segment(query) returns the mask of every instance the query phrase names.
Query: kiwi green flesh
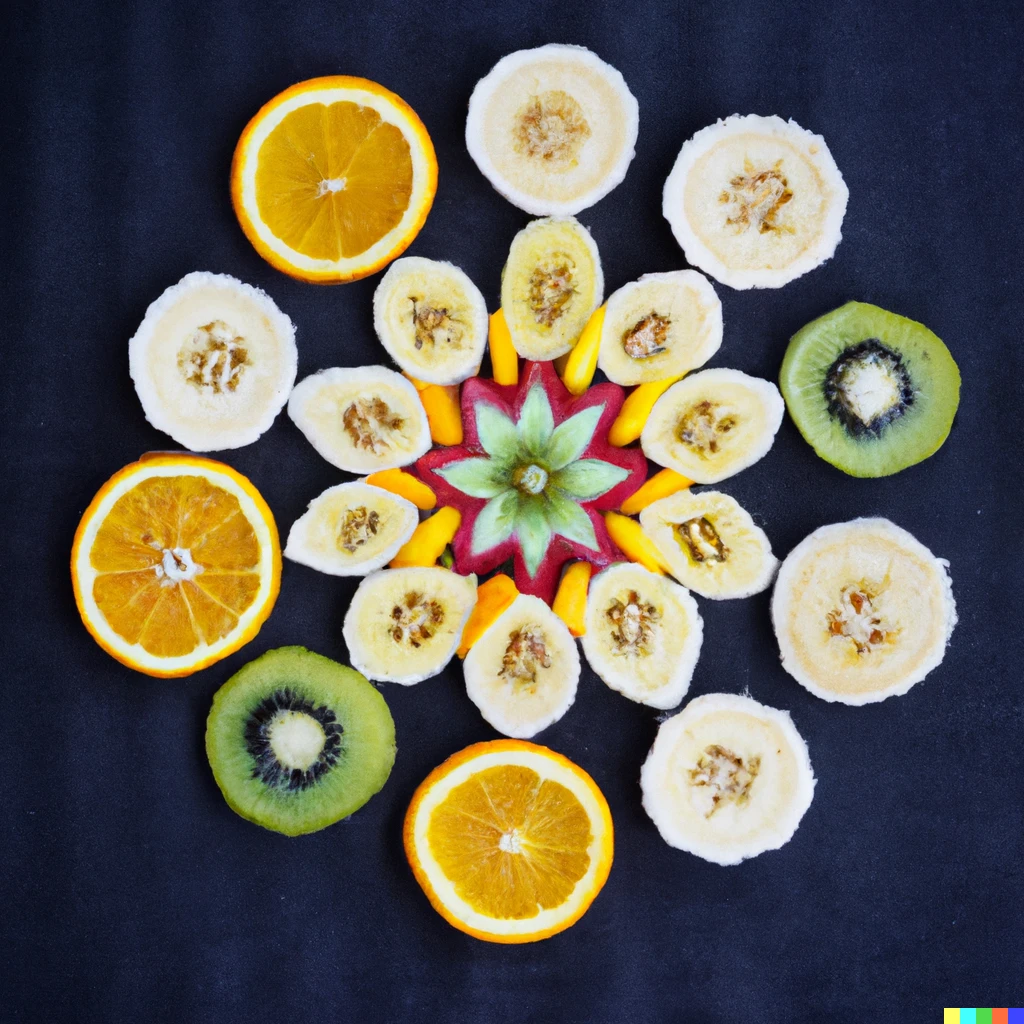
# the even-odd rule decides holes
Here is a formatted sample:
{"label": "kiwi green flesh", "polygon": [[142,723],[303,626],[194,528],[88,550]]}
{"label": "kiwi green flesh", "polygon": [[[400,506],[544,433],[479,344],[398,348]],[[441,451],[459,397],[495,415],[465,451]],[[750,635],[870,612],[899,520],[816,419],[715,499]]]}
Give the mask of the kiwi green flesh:
{"label": "kiwi green flesh", "polygon": [[[217,691],[207,723],[206,748],[214,777],[229,806],[245,819],[288,836],[315,832],[353,813],[382,788],[393,766],[396,751],[394,723],[384,698],[359,672],[298,646],[272,650],[244,666]],[[318,756],[303,769],[279,764],[269,739],[273,719],[281,714],[306,715],[323,733],[323,745]]]}
{"label": "kiwi green flesh", "polygon": [[[879,477],[894,474],[931,456],[947,438],[959,403],[960,373],[944,343],[924,325],[867,303],[851,302],[809,323],[792,337],[784,358],[779,383],[789,412],[801,433],[819,456],[853,477]],[[860,422],[837,401],[836,380],[851,360],[869,358],[884,365],[899,393],[899,403],[867,423]]]}

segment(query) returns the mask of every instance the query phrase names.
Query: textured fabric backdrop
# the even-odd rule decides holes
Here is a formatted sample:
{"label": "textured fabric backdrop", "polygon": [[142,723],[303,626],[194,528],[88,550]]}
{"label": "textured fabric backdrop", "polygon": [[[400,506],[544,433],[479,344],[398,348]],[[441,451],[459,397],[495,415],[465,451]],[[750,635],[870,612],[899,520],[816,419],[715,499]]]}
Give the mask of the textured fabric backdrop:
{"label": "textured fabric backdrop", "polygon": [[[1015,2],[672,4],[254,2],[52,3],[4,8],[2,441],[3,827],[0,879],[0,1019],[16,1021],[672,1022],[934,1020],[940,1006],[1024,1000],[1024,930],[1020,472],[1022,348],[1020,225],[1024,216],[1021,9]],[[775,112],[825,136],[851,191],[841,244],[833,261],[781,290],[736,292],[722,286],[726,341],[712,363],[775,379],[788,337],[805,322],[855,297],[925,322],[947,342],[963,373],[963,401],[950,439],[931,460],[885,480],[853,480],[818,459],[787,418],[769,456],[725,486],[764,526],[780,556],[817,526],[862,515],[888,515],[949,562],[961,619],[944,664],[908,695],[858,709],[818,701],[781,670],[764,594],[746,601],[701,602],[706,640],[690,694],[743,691],[790,712],[810,747],[817,795],[792,843],[738,867],[720,868],[666,846],[641,808],[637,774],[657,730],[656,712],[624,700],[585,670],[575,707],[539,739],[584,765],[607,794],[616,824],[616,860],[607,886],[578,926],[542,944],[502,949],[452,930],[429,906],[404,863],[402,814],[417,783],[453,750],[493,735],[465,695],[458,666],[414,688],[381,685],[397,723],[399,757],[384,791],[346,823],[294,840],[246,824],[226,807],[204,758],[203,725],[216,687],[265,649],[295,642],[345,661],[340,624],[355,584],[286,562],[278,606],[256,640],[231,658],[184,681],[156,681],[122,668],[95,645],[76,616],[67,567],[77,519],[105,478],[144,451],[173,446],[145,422],[128,374],[127,342],[151,300],[190,270],[224,271],[264,288],[297,323],[300,377],[325,366],[381,362],[370,313],[377,277],[339,288],[303,285],[271,269],[243,238],[228,201],[228,166],[240,129],[267,98],[299,79],[338,72],[369,76],[401,94],[421,115],[436,144],[441,178],[432,214],[409,252],[458,262],[496,308],[501,268],[512,236],[529,218],[493,192],[467,156],[462,133],[471,86],[506,52],[553,41],[584,44],[621,69],[641,106],[638,151],[625,183],[581,216],[599,243],[609,291],[642,274],[685,266],[660,210],[662,185],[682,140],[722,115]],[[283,414],[264,438],[225,457],[258,485],[285,531],[319,491],[341,479]]]}

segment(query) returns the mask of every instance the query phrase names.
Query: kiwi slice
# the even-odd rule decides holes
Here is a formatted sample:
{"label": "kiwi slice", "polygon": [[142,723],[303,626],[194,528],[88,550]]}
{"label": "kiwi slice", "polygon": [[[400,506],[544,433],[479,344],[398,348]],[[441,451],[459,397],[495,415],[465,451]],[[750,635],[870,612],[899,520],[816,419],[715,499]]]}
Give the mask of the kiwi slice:
{"label": "kiwi slice", "polygon": [[206,736],[207,754],[217,783],[230,807],[243,817],[266,828],[291,836],[317,831],[353,813],[382,788],[390,773],[396,753],[394,722],[384,698],[359,672],[296,645],[272,650],[244,666],[217,691],[208,720]]}
{"label": "kiwi slice", "polygon": [[806,325],[792,337],[782,364],[780,385],[788,410],[801,433],[822,459],[855,477],[880,477],[894,474],[931,456],[948,437],[959,402],[960,372],[948,349],[934,333],[922,324],[867,303],[852,301]]}

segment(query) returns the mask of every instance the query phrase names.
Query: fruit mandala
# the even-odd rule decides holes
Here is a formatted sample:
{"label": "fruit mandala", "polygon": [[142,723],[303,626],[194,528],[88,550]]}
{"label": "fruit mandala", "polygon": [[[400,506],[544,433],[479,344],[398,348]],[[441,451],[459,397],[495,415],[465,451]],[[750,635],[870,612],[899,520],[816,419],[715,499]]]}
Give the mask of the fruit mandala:
{"label": "fruit mandala", "polygon": [[[636,703],[667,711],[683,705],[705,636],[697,600],[742,600],[772,587],[772,622],[785,671],[815,696],[856,706],[904,693],[941,662],[957,617],[946,561],[882,517],[820,527],[780,562],[750,512],[716,486],[768,454],[786,411],[821,457],[852,476],[887,476],[931,456],[948,436],[959,399],[960,374],[945,344],[921,323],[854,301],[809,323],[790,340],[777,385],[727,367],[703,368],[723,344],[722,304],[708,276],[731,288],[779,288],[833,256],[849,193],[823,138],[779,117],[732,116],[685,142],[664,188],[663,213],[693,268],[645,275],[605,297],[598,243],[575,217],[621,182],[635,153],[638,106],[620,73],[583,47],[550,45],[504,57],[472,93],[466,147],[482,173],[509,201],[535,216],[513,239],[501,279],[501,307],[489,317],[482,292],[458,266],[420,256],[398,258],[426,220],[437,182],[436,155],[423,123],[400,97],[367,80],[338,75],[297,84],[266,104],[248,124],[236,148],[230,192],[241,226],[261,255],[283,272],[313,283],[351,281],[390,265],[374,292],[374,327],[383,350],[397,366],[325,367],[296,384],[295,326],[267,295],[226,275],[191,273],[153,302],[129,346],[131,374],[147,420],[191,451],[219,451],[254,443],[283,408],[315,450],[338,470],[359,476],[318,494],[289,529],[283,557],[326,574],[362,577],[341,624],[351,669],[298,646],[269,651],[240,670],[219,689],[207,723],[207,758],[227,802],[240,816],[288,836],[316,831],[354,812],[384,786],[396,755],[395,726],[377,683],[417,685],[460,657],[468,697],[502,738],[457,752],[420,784],[405,819],[404,845],[413,874],[440,915],[467,934],[502,943],[546,938],[578,921],[605,882],[613,857],[613,826],[605,797],[583,769],[530,739],[560,719],[575,702],[583,655],[604,684]],[[226,656],[253,637],[278,597],[282,554],[272,513],[251,483],[224,464],[186,452],[144,457],[113,476],[84,513],[71,553],[75,597],[86,627],[112,656],[150,676],[188,675]],[[640,776],[644,808],[668,845],[729,865],[788,843],[812,801],[815,782],[806,743],[786,713],[733,694],[702,694],[662,725]],[[492,378],[479,376],[488,352]]]}

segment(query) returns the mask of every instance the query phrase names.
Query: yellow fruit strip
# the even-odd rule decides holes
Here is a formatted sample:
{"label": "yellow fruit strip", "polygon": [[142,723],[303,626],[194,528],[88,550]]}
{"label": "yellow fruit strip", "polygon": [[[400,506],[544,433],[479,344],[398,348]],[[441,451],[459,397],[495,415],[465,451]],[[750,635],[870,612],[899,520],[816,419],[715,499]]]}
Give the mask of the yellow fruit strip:
{"label": "yellow fruit strip", "polygon": [[650,478],[635,492],[624,501],[620,507],[622,512],[627,515],[635,515],[652,503],[679,491],[690,487],[693,481],[671,469],[665,468]]}
{"label": "yellow fruit strip", "polygon": [[512,579],[505,574],[497,574],[478,586],[477,601],[466,623],[457,653],[460,658],[465,658],[470,649],[489,627],[511,604],[519,593]]}
{"label": "yellow fruit strip", "polygon": [[514,385],[518,383],[518,354],[514,348],[504,312],[500,307],[489,319],[489,344],[494,382],[503,385]]}
{"label": "yellow fruit strip", "polygon": [[433,566],[452,540],[461,522],[461,514],[454,507],[446,506],[438,510],[434,515],[420,523],[409,540],[396,554],[389,564],[393,568],[412,566]]}
{"label": "yellow fruit strip", "polygon": [[570,566],[563,575],[551,608],[563,621],[573,636],[579,637],[585,634],[585,614],[587,594],[592,571],[591,565],[584,561],[579,561]]}
{"label": "yellow fruit strip", "polygon": [[596,371],[602,330],[607,306],[601,305],[591,316],[583,330],[575,346],[569,354],[562,377],[564,385],[573,395],[582,395],[590,385]]}
{"label": "yellow fruit strip", "polygon": [[611,426],[609,433],[609,440],[612,445],[619,447],[625,446],[640,437],[643,427],[647,421],[656,402],[665,391],[685,375],[679,375],[638,385],[627,397],[618,416]]}
{"label": "yellow fruit strip", "polygon": [[667,570],[655,546],[642,530],[638,521],[627,516],[614,512],[607,512],[604,517],[608,533],[612,540],[629,559],[640,564],[651,571],[660,574],[665,574]]}
{"label": "yellow fruit strip", "polygon": [[448,446],[461,444],[463,437],[463,428],[458,386],[428,385],[419,392],[419,396],[427,415],[432,440],[438,444]]}
{"label": "yellow fruit strip", "polygon": [[422,381],[406,373],[402,373],[415,387],[417,391],[421,392],[432,385],[427,382]]}
{"label": "yellow fruit strip", "polygon": [[428,511],[436,507],[437,500],[434,491],[426,484],[411,474],[400,469],[390,469],[371,474],[366,479],[367,483],[395,494],[412,502],[418,509]]}

